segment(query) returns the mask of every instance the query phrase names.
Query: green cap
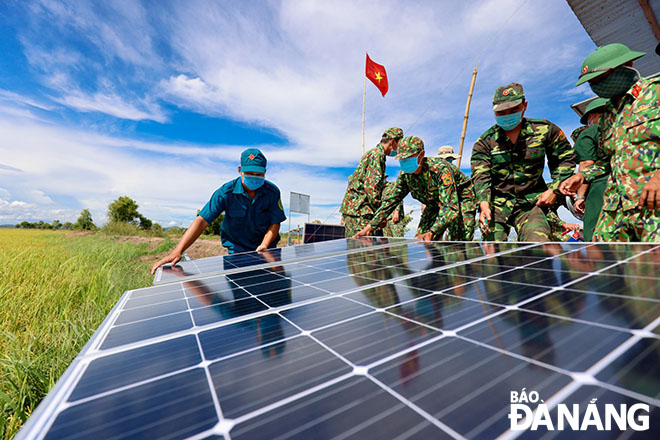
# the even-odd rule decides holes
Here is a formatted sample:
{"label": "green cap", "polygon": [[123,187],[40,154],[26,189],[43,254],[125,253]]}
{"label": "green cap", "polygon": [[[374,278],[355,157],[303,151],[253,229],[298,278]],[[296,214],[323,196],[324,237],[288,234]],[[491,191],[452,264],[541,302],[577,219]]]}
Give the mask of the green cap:
{"label": "green cap", "polygon": [[525,101],[525,97],[522,85],[518,83],[512,83],[507,85],[498,87],[495,92],[493,98],[493,111],[499,111],[506,110],[516,106]]}
{"label": "green cap", "polygon": [[241,157],[241,172],[252,172],[265,173],[266,170],[267,160],[266,158],[260,150],[255,148],[249,148],[242,152]]}
{"label": "green cap", "polygon": [[575,86],[577,86],[593,79],[601,75],[614,68],[641,57],[645,55],[645,52],[640,52],[632,51],[625,45],[618,43],[613,43],[598,48],[585,59],[582,65],[580,76]]}
{"label": "green cap", "polygon": [[585,111],[580,120],[581,123],[587,125],[587,120],[589,113],[593,112],[597,110],[602,109],[609,103],[609,99],[605,98],[600,98],[600,97],[591,101],[586,107]]}
{"label": "green cap", "polygon": [[404,134],[402,129],[397,127],[393,127],[388,129],[383,133],[383,136],[386,136],[392,139],[399,139],[403,138],[403,134]]}
{"label": "green cap", "polygon": [[400,141],[398,149],[398,153],[395,159],[404,159],[408,157],[413,156],[423,151],[424,151],[424,144],[422,140],[418,137],[414,136],[410,136],[404,138]]}

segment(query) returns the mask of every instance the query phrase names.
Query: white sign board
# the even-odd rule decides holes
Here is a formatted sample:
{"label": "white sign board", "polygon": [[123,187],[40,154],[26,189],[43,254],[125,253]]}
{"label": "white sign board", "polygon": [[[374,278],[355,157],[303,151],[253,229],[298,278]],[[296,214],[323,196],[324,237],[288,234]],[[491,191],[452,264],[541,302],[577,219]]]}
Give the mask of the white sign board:
{"label": "white sign board", "polygon": [[290,212],[296,212],[310,215],[310,195],[303,194],[299,193],[291,192],[290,195]]}

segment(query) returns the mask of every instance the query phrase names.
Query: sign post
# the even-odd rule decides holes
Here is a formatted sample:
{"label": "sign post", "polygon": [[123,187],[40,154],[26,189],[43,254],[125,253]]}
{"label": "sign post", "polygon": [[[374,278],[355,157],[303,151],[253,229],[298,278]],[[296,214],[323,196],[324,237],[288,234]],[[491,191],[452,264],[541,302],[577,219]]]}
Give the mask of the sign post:
{"label": "sign post", "polygon": [[302,194],[303,193],[290,192],[290,196],[289,225],[288,231],[287,245],[291,245],[291,213],[296,212],[306,214],[308,215],[308,223],[310,220],[310,195]]}

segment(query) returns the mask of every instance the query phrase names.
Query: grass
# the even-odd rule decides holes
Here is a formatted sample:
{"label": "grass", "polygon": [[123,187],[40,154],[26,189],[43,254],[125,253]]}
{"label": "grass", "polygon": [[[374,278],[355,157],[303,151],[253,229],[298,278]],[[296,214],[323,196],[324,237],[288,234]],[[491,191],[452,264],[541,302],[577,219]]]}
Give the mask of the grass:
{"label": "grass", "polygon": [[141,256],[158,253],[175,245],[171,240],[166,240],[155,250],[150,250],[150,243],[120,242],[102,234],[71,237],[60,231],[0,229],[0,410],[0,439],[11,439],[88,340],[125,290],[151,285],[150,262],[140,261]]}

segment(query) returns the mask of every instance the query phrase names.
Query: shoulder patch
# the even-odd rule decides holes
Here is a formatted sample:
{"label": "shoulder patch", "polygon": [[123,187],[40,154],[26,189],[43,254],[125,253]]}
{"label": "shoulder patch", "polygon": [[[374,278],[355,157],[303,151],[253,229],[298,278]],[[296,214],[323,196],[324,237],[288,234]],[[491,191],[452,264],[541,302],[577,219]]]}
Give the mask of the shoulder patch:
{"label": "shoulder patch", "polygon": [[441,177],[442,181],[445,186],[449,186],[453,183],[453,179],[451,173],[449,172],[445,172]]}
{"label": "shoulder patch", "polygon": [[566,138],[566,137],[563,131],[560,128],[558,135],[558,139],[561,141],[565,140]]}
{"label": "shoulder patch", "polygon": [[280,209],[280,210],[284,211],[283,206],[280,198],[278,201],[278,206]]}
{"label": "shoulder patch", "polygon": [[637,98],[638,97],[641,90],[641,86],[638,84],[636,84],[633,88],[631,93],[632,93],[635,98]]}

